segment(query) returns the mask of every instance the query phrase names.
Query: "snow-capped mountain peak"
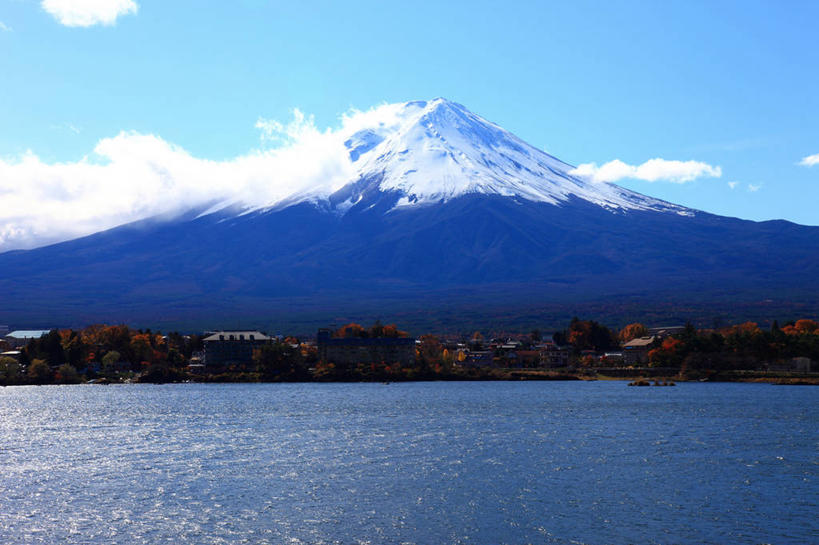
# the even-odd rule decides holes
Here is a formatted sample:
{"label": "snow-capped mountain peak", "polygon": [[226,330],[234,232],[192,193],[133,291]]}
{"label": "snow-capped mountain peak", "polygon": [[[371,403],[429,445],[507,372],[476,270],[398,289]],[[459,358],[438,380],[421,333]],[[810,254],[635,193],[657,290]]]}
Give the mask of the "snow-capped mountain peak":
{"label": "snow-capped mountain peak", "polygon": [[219,210],[230,216],[268,210],[278,210],[303,202],[310,202],[339,214],[345,214],[354,207],[374,208],[376,201],[382,211],[446,202],[465,195],[481,194],[517,198],[528,201],[561,205],[572,199],[580,199],[611,211],[650,210],[693,216],[693,210],[639,194],[611,183],[593,182],[572,174],[572,166],[534,147],[497,125],[473,113],[460,104],[441,98],[432,100],[382,105],[366,112],[357,112],[345,118],[342,128],[334,132],[332,140],[339,148],[333,172],[344,172],[331,184],[323,177],[310,186],[301,185],[291,192],[282,191],[263,205],[242,205],[239,197],[210,208],[203,216]]}
{"label": "snow-capped mountain peak", "polygon": [[[575,197],[611,209],[653,209],[688,214],[687,209],[630,191],[613,184],[586,181],[571,174],[572,166],[528,144],[507,131],[471,112],[461,105],[441,98],[430,101],[415,101],[393,107],[394,121],[358,131],[345,142],[359,179],[371,180],[380,192],[397,192],[400,196],[396,207],[442,202],[467,194],[478,193],[514,197],[557,205]],[[370,185],[352,193],[353,200],[363,191],[376,189]]]}

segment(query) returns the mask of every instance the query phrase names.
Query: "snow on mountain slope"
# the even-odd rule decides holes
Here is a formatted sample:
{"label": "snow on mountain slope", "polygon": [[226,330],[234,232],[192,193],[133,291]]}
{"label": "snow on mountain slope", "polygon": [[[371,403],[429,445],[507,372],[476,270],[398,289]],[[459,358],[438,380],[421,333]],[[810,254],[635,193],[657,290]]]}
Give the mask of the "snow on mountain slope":
{"label": "snow on mountain slope", "polygon": [[[503,196],[556,205],[579,199],[611,211],[654,210],[689,215],[695,212],[614,186],[575,176],[571,166],[531,146],[496,125],[445,99],[383,105],[369,110],[348,112],[337,127],[319,130],[312,117],[295,110],[291,123],[260,119],[256,125],[262,132],[262,148],[221,160],[200,158],[156,135],[124,131],[114,137],[101,139],[90,154],[75,162],[48,162],[32,154],[10,160],[0,159],[0,193],[5,206],[0,209],[0,252],[62,241],[154,217],[170,219],[197,210],[204,216],[216,214],[227,219],[248,213],[280,210],[296,203],[311,203],[338,216],[370,209],[383,215],[393,209],[446,201],[467,194]],[[696,167],[717,170],[699,162]]]}
{"label": "snow on mountain slope", "polygon": [[[530,145],[498,126],[472,113],[458,104],[439,98],[434,100],[385,105],[369,112],[364,126],[359,126],[343,141],[354,167],[354,179],[337,193],[344,195],[346,200],[333,206],[341,214],[361,200],[364,193],[374,191],[399,194],[395,207],[444,202],[466,194],[484,194],[513,197],[558,205],[575,197],[611,210],[654,210],[692,216],[692,210],[630,191],[610,183],[593,183],[571,174],[573,167]],[[296,194],[271,205],[276,209],[298,202],[324,200],[325,195],[315,192]]]}

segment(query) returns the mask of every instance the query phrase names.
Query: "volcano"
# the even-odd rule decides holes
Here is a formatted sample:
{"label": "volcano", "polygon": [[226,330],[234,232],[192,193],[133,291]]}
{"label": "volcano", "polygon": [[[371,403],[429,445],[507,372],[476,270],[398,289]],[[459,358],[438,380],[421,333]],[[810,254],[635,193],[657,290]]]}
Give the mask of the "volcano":
{"label": "volcano", "polygon": [[714,215],[642,195],[611,183],[593,182],[574,175],[574,168],[455,103],[440,99],[390,105],[390,119],[350,133],[344,142],[353,174],[343,187],[297,192],[262,206],[230,200],[193,207],[173,217],[152,218],[73,240],[31,250],[0,253],[0,321],[18,324],[82,325],[102,321],[181,328],[250,326],[310,331],[316,324],[380,317],[428,327],[445,323],[447,328],[535,326],[585,310],[598,313],[594,318],[675,320],[719,316],[740,319],[763,313],[772,318],[794,312],[817,314],[816,280],[819,276],[819,228],[778,221],[755,222]]}

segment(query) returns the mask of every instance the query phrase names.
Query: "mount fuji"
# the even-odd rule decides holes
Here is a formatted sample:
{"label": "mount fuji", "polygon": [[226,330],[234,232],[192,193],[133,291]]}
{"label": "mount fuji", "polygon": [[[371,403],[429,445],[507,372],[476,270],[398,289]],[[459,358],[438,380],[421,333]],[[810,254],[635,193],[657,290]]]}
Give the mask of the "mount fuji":
{"label": "mount fuji", "polygon": [[695,211],[641,195],[609,183],[591,183],[571,174],[573,167],[531,146],[510,133],[453,102],[439,98],[432,101],[419,101],[387,106],[388,119],[352,133],[344,142],[354,169],[349,183],[339,190],[322,192],[312,191],[287,196],[262,208],[280,208],[307,200],[322,201],[341,214],[365,201],[372,207],[371,197],[389,206],[389,211],[417,205],[441,204],[466,195],[485,195],[517,198],[528,201],[561,205],[574,197],[610,210],[644,210],[667,211],[689,216]]}
{"label": "mount fuji", "polygon": [[31,250],[0,253],[0,320],[11,323],[72,325],[115,321],[180,328],[245,326],[282,327],[309,332],[316,323],[380,317],[421,325],[445,322],[448,327],[539,325],[592,308],[598,318],[663,320],[758,314],[817,313],[815,285],[819,274],[819,229],[781,221],[754,222],[718,216],[655,199],[609,183],[593,182],[572,174],[575,169],[455,103],[438,99],[390,106],[390,118],[346,135],[343,143],[349,159],[349,179],[340,186],[302,189],[263,203],[220,200],[193,207],[172,217],[152,218],[66,242]]}

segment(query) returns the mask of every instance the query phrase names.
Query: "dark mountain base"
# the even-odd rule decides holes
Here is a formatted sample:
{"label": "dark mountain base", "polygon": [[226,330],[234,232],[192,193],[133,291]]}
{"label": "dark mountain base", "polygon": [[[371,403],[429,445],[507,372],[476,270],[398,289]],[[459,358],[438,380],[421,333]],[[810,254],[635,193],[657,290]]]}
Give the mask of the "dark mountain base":
{"label": "dark mountain base", "polygon": [[669,293],[646,296],[616,296],[594,300],[536,300],[523,294],[515,295],[504,289],[494,297],[449,297],[443,293],[417,294],[413,296],[366,300],[335,298],[242,298],[211,304],[193,301],[161,304],[122,306],[97,302],[91,307],[56,301],[27,306],[23,311],[0,309],[0,323],[12,324],[15,328],[62,327],[80,327],[95,323],[125,323],[135,327],[166,331],[197,332],[212,329],[259,329],[273,333],[313,335],[319,327],[338,326],[351,322],[368,324],[380,319],[383,323],[394,323],[416,335],[430,332],[456,334],[475,332],[528,332],[534,329],[548,332],[565,328],[572,317],[589,318],[617,328],[633,322],[641,322],[651,326],[680,325],[689,321],[699,327],[716,327],[753,320],[765,328],[774,320],[784,323],[798,318],[819,316],[819,300],[780,297],[762,300],[735,294],[721,298],[682,299],[680,294]]}
{"label": "dark mountain base", "polygon": [[732,321],[804,318],[819,314],[816,280],[819,276],[819,229],[778,221],[757,223],[699,213],[690,217],[673,213],[609,211],[586,202],[572,201],[561,206],[486,195],[463,197],[443,204],[385,211],[393,205],[389,195],[381,194],[368,205],[364,202],[343,214],[309,204],[242,216],[214,215],[137,223],[81,239],[34,250],[0,254],[0,322],[16,326],[79,326],[101,322],[190,331],[211,328],[258,327],[270,331],[313,333],[318,326],[379,318],[416,331],[518,330],[561,327],[574,315],[590,317],[614,326],[634,321],[657,324],[692,322],[709,327],[716,320]]}

